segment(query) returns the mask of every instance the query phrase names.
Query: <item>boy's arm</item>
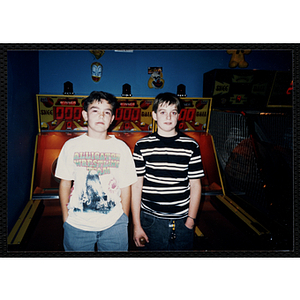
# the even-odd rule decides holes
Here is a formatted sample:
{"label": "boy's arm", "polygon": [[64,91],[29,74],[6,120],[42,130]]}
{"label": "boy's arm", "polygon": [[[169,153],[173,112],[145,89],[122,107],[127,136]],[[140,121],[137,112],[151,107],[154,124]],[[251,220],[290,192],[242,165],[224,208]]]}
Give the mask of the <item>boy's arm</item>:
{"label": "boy's arm", "polygon": [[124,213],[128,216],[129,216],[130,208],[131,189],[131,186],[127,186],[129,187],[121,188],[121,202]]}
{"label": "boy's arm", "polygon": [[200,179],[190,179],[190,199],[189,210],[188,217],[185,224],[188,228],[192,229],[194,227],[195,223],[193,219],[196,219],[200,203],[201,197],[201,189],[202,191],[201,183]]}
{"label": "boy's arm", "polygon": [[141,247],[145,246],[140,243],[140,238],[143,237],[145,238],[146,242],[150,242],[149,241],[147,236],[142,228],[140,220],[141,202],[142,190],[144,177],[143,176],[139,176],[137,182],[132,185],[132,193],[131,208],[133,223],[134,228],[133,229],[133,239],[137,247]]}
{"label": "boy's arm", "polygon": [[69,203],[69,199],[70,195],[71,185],[72,181],[71,180],[67,180],[61,179],[59,187],[59,196],[62,213],[63,223],[65,222],[68,216],[68,211],[67,204]]}

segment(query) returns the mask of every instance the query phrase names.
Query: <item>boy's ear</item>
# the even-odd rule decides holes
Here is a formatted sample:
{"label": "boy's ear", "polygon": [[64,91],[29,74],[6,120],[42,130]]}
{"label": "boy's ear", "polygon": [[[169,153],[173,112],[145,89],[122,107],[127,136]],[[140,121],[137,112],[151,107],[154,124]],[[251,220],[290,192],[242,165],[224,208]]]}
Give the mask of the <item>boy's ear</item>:
{"label": "boy's ear", "polygon": [[113,115],[111,119],[110,125],[111,124],[112,124],[115,118],[115,115]]}
{"label": "boy's ear", "polygon": [[82,110],[82,115],[85,121],[88,121],[87,112],[84,110]]}
{"label": "boy's ear", "polygon": [[155,112],[153,110],[152,113],[152,117],[156,122],[157,120],[157,116]]}

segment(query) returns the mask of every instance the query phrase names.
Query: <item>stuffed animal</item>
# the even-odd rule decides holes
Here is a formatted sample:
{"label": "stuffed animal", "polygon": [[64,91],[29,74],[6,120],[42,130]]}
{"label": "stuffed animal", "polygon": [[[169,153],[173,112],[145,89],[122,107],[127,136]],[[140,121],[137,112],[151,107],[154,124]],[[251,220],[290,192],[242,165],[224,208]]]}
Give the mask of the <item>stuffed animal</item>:
{"label": "stuffed animal", "polygon": [[238,66],[238,67],[242,68],[246,68],[248,65],[248,64],[245,60],[244,55],[248,54],[252,51],[250,50],[227,50],[227,53],[231,55],[232,55],[230,60],[229,65],[230,68],[234,68]]}

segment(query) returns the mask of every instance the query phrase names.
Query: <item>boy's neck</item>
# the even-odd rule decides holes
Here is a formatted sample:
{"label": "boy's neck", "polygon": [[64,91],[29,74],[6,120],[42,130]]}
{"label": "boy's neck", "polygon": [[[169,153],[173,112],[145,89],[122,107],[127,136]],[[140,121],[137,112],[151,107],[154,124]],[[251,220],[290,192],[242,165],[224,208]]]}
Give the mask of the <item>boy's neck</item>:
{"label": "boy's neck", "polygon": [[178,133],[175,129],[169,132],[167,132],[163,131],[158,128],[157,131],[158,135],[159,135],[163,137],[173,137],[177,135]]}
{"label": "boy's neck", "polygon": [[111,138],[108,134],[107,132],[99,133],[95,133],[88,130],[87,135],[88,136],[91,138],[97,139],[100,140],[106,140]]}

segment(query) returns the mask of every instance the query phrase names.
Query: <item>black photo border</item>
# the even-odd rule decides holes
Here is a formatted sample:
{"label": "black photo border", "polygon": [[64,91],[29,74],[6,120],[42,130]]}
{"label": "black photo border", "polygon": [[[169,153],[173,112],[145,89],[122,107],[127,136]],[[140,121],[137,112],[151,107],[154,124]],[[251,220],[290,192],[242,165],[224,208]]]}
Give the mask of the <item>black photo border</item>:
{"label": "black photo border", "polygon": [[[5,43],[0,45],[0,78],[1,82],[0,89],[0,107],[2,119],[1,125],[1,137],[2,143],[1,150],[1,173],[0,234],[0,256],[3,257],[106,257],[199,257],[203,258],[212,257],[221,257],[225,258],[238,257],[288,257],[286,258],[300,257],[299,248],[299,176],[300,142],[298,130],[300,129],[300,118],[298,118],[300,112],[299,77],[299,52],[300,44],[283,44],[279,43],[271,44],[253,44],[249,43],[233,44],[230,43],[226,44],[173,43],[160,44],[144,43],[117,44],[111,43],[86,43],[82,44],[78,43],[74,44],[70,43],[65,44],[49,43]],[[157,252],[149,253],[137,252],[119,253],[115,252],[101,253],[76,253],[54,252],[9,252],[7,248],[7,143],[8,138],[7,129],[7,52],[11,50],[79,50],[89,50],[96,49],[113,50],[117,48],[121,50],[213,50],[240,49],[271,50],[291,50],[293,53],[293,112],[294,170],[294,206],[293,210],[294,216],[294,240],[293,251],[234,251],[228,250],[189,252]]]}

